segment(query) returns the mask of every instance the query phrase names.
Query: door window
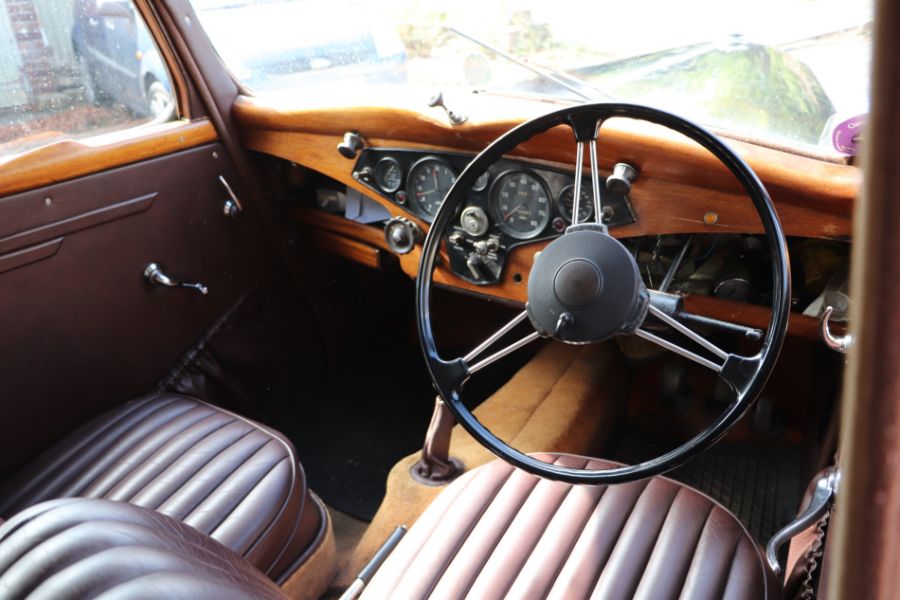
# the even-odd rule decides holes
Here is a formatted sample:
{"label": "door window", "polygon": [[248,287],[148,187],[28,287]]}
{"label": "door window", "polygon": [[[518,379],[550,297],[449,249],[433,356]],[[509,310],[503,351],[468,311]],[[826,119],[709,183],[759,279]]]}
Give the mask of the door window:
{"label": "door window", "polygon": [[0,4],[0,160],[40,146],[66,139],[76,139],[177,118],[174,90],[164,62],[141,16],[131,0],[6,0]]}

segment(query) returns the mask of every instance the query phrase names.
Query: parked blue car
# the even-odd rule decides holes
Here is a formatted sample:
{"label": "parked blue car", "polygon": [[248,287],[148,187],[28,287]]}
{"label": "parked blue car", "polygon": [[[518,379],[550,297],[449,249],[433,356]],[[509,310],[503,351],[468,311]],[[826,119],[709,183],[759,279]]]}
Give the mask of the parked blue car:
{"label": "parked blue car", "polygon": [[134,4],[129,0],[74,0],[73,49],[80,63],[88,99],[96,104],[111,102],[121,103],[136,115],[166,120],[174,108],[170,79],[153,40],[137,16]]}
{"label": "parked blue car", "polygon": [[[347,83],[375,80],[401,83],[406,81],[406,55],[403,43],[392,28],[384,26],[363,7],[340,1],[283,0],[260,2],[249,0],[195,0],[194,5],[203,26],[222,54],[223,59],[243,85],[256,90],[278,89],[300,81],[309,85],[327,80],[338,80]],[[75,0],[75,14],[72,43],[84,76],[88,99],[96,104],[121,103],[136,115],[165,120],[174,108],[170,80],[152,37],[137,18],[132,0]],[[273,34],[273,28],[287,29],[291,35]],[[321,27],[322,22],[340,25],[329,28]]]}

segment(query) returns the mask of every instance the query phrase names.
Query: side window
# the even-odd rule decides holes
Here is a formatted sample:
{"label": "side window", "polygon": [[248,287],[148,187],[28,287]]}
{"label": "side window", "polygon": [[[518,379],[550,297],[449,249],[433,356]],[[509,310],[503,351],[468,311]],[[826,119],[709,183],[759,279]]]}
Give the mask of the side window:
{"label": "side window", "polygon": [[130,0],[4,0],[0,5],[0,159],[61,140],[82,138],[177,118],[177,111],[172,84],[164,62],[140,14]]}

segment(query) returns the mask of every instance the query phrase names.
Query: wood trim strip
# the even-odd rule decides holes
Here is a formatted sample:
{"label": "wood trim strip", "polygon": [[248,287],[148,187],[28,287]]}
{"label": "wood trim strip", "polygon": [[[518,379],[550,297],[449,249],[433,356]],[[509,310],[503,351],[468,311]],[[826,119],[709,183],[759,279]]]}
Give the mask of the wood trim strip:
{"label": "wood trim strip", "polygon": [[361,241],[369,245],[389,251],[382,229],[363,224],[347,219],[340,215],[328,213],[318,210],[306,208],[295,208],[290,211],[292,219],[298,222],[320,229],[326,230]]}
{"label": "wood trim strip", "polygon": [[157,192],[146,195],[100,208],[59,221],[41,226],[0,239],[0,253],[4,253],[35,244],[53,237],[64,235],[141,212],[150,208],[157,196]]}
{"label": "wood trim strip", "polygon": [[109,134],[81,140],[66,140],[44,146],[0,161],[0,197],[14,193],[33,189],[210,143],[218,139],[215,130],[207,118],[194,121],[180,120],[153,126],[132,128]]}
{"label": "wood trim strip", "polygon": [[372,268],[381,268],[382,250],[362,242],[320,229],[313,229],[310,233],[310,239],[312,243],[323,250]]}
{"label": "wood trim strip", "polygon": [[63,242],[63,237],[45,242],[41,244],[0,256],[0,273],[6,272],[53,256],[57,253]]}

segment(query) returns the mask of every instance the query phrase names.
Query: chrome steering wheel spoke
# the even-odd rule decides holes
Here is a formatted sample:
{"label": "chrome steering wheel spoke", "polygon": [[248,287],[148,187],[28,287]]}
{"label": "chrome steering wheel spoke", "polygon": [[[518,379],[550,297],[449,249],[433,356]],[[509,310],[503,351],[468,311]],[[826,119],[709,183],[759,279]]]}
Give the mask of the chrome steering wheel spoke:
{"label": "chrome steering wheel spoke", "polygon": [[492,364],[535,341],[541,337],[537,331],[533,331],[527,335],[478,360],[485,352],[518,325],[527,319],[528,313],[523,310],[512,319],[474,348],[463,357],[448,361],[436,360],[432,366],[432,374],[441,393],[447,393],[460,394],[465,384],[471,376]]}
{"label": "chrome steering wheel spoke", "polygon": [[598,160],[597,143],[602,118],[598,115],[594,115],[593,120],[590,114],[578,119],[574,119],[569,122],[576,139],[575,177],[573,193],[572,226],[581,225],[579,216],[580,210],[584,155],[584,144],[588,143],[594,222],[602,227],[602,201]]}
{"label": "chrome steering wheel spoke", "polygon": [[755,373],[759,360],[755,357],[747,357],[725,351],[677,319],[651,303],[648,307],[648,314],[685,337],[708,352],[713,358],[708,358],[678,343],[650,332],[639,326],[633,333],[641,338],[688,359],[717,373],[737,392],[741,392],[746,385],[750,375]]}
{"label": "chrome steering wheel spoke", "polygon": [[527,319],[528,315],[527,311],[523,310],[508,322],[472,350],[461,359],[469,375],[473,374],[541,337],[538,332],[534,331],[524,337],[478,361],[472,362],[518,325]]}

